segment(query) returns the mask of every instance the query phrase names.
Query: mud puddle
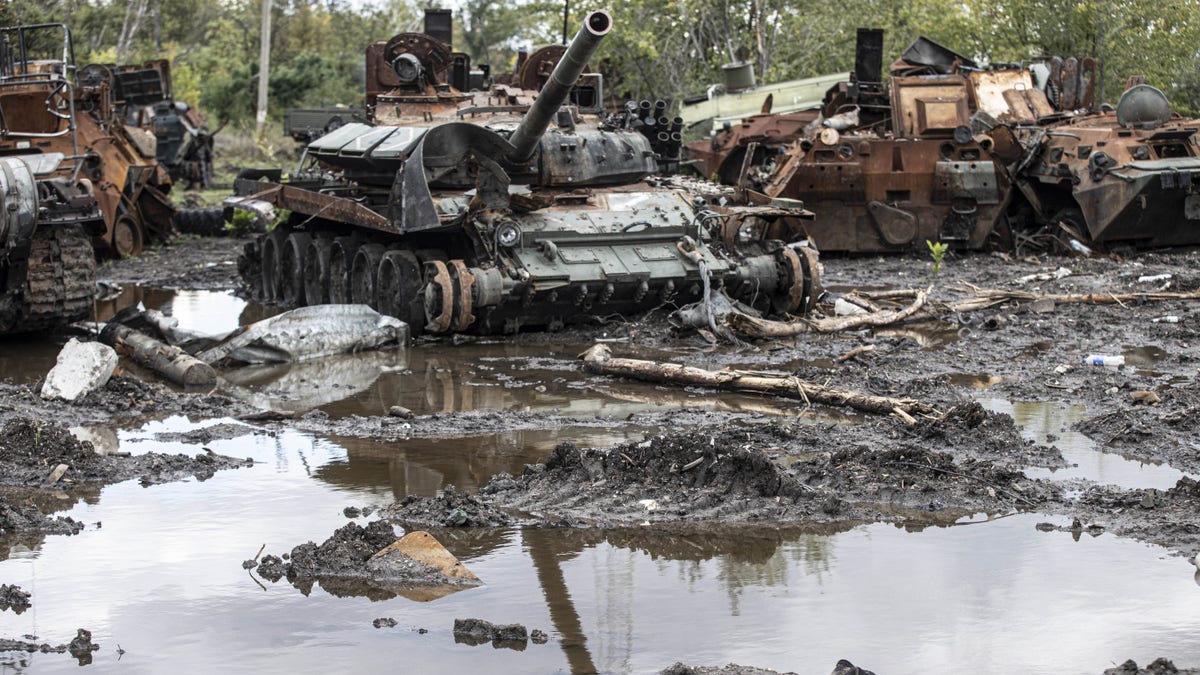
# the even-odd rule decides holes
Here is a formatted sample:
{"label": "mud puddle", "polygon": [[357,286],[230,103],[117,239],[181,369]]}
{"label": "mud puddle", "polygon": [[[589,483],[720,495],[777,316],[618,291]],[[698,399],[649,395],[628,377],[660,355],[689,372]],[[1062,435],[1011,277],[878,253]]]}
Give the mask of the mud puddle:
{"label": "mud puddle", "polygon": [[1031,478],[1047,478],[1057,480],[1081,478],[1129,489],[1168,489],[1186,474],[1168,465],[1137,460],[1115,453],[1097,451],[1095,442],[1077,431],[1072,430],[1070,426],[1088,417],[1084,407],[1045,402],[1013,402],[997,398],[978,397],[977,399],[986,409],[1011,415],[1026,437],[1038,443],[1057,446],[1070,466],[1059,469],[1027,468],[1024,473]]}
{"label": "mud puddle", "polygon": [[[970,663],[976,672],[1098,672],[1129,657],[1146,662],[1165,652],[1184,663],[1200,660],[1200,648],[1187,628],[1200,620],[1199,589],[1186,561],[1126,539],[1036,532],[1037,515],[963,518],[903,529],[883,524],[804,530],[713,526],[689,532],[630,530],[449,530],[437,535],[486,585],[422,603],[399,596],[373,599],[338,590],[335,596],[318,584],[306,595],[287,583],[262,581],[239,565],[266,544],[268,552],[325,536],[348,521],[342,509],[389,502],[399,493],[426,492],[433,486],[418,470],[438,471],[437,455],[451,463],[460,451],[430,447],[423,461],[410,449],[362,448],[291,431],[212,440],[204,445],[219,453],[254,457],[256,466],[209,479],[144,488],[132,482],[105,487],[95,499],[63,512],[89,525],[79,536],[49,538],[28,548],[4,545],[3,577],[32,593],[33,609],[22,614],[0,613],[0,634],[64,639],[51,631],[86,625],[102,648],[93,658],[100,668],[162,673],[184,663],[198,672],[247,671],[327,672],[337,662],[370,671],[392,668],[399,652],[412,672],[655,672],[683,658],[695,663],[737,662],[800,672],[827,672],[840,657],[889,674],[927,672],[932,663]],[[458,644],[451,633],[454,619],[467,617],[524,625],[549,632],[550,643],[514,650]],[[78,671],[74,661],[53,653],[21,656],[41,671]],[[505,469],[511,457],[484,454],[474,459],[481,475]],[[121,448],[136,452],[159,427],[122,433]],[[184,433],[206,427],[171,418],[154,424]],[[374,628],[374,620],[395,618],[396,626]]]}

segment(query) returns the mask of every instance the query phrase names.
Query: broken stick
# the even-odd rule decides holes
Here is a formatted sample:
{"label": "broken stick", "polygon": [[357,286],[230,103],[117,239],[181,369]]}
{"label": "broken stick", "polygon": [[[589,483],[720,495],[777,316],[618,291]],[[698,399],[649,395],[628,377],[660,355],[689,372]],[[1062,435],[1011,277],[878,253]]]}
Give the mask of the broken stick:
{"label": "broken stick", "polygon": [[914,400],[878,396],[820,386],[791,375],[755,372],[749,373],[733,370],[712,371],[689,366],[635,359],[613,357],[609,348],[602,344],[596,344],[581,355],[586,369],[594,373],[628,377],[645,381],[707,387],[724,390],[765,393],[790,398],[805,399],[814,403],[852,408],[860,411],[887,415],[899,410],[910,415],[933,413],[933,406]]}
{"label": "broken stick", "polygon": [[927,301],[932,288],[917,292],[913,303],[904,309],[896,311],[884,311],[872,313],[794,322],[780,322],[761,319],[737,312],[730,312],[726,318],[726,323],[736,332],[749,337],[768,338],[789,337],[811,332],[829,333],[866,327],[875,327],[889,325],[907,320],[922,309]]}

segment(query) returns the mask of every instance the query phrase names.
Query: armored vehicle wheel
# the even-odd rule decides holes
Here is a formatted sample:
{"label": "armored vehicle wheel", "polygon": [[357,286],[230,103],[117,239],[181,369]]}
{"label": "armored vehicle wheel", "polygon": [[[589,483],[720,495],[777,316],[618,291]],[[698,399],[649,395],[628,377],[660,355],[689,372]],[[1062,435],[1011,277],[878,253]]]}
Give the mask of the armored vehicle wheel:
{"label": "armored vehicle wheel", "polygon": [[384,254],[378,269],[377,294],[380,312],[404,320],[408,325],[413,336],[423,332],[425,321],[422,288],[421,266],[416,255],[410,251],[394,250]]}
{"label": "armored vehicle wheel", "polygon": [[379,309],[376,280],[381,260],[387,249],[381,244],[367,244],[359,248],[355,254],[351,271],[351,300],[357,304],[365,304],[375,309]]}
{"label": "armored vehicle wheel", "polygon": [[111,246],[119,258],[139,256],[143,252],[144,235],[140,224],[129,215],[123,215],[118,217],[113,226]]}
{"label": "armored vehicle wheel", "polygon": [[358,246],[351,237],[336,237],[331,246],[329,269],[329,279],[328,288],[329,302],[335,304],[346,304],[351,302],[350,273]]}
{"label": "armored vehicle wheel", "polygon": [[278,303],[282,297],[281,282],[281,250],[286,235],[277,229],[263,237],[261,247],[262,284],[261,291],[262,301],[266,303]]}
{"label": "armored vehicle wheel", "polygon": [[307,250],[312,238],[308,233],[300,232],[292,232],[284,242],[280,258],[280,273],[281,303],[288,306],[304,306],[306,302],[304,261]]}
{"label": "armored vehicle wheel", "polygon": [[326,304],[330,301],[328,292],[331,250],[331,242],[329,238],[318,235],[310,241],[304,256],[304,285],[307,304],[312,305]]}

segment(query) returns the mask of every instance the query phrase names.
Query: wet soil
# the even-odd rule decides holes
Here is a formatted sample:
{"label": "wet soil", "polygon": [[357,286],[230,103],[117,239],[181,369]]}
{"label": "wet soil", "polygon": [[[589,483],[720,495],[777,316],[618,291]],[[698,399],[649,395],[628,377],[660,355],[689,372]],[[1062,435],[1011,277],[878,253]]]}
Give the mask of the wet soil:
{"label": "wet soil", "polygon": [[[520,475],[498,474],[474,496],[444,486],[438,498],[405,498],[385,507],[371,524],[348,523],[322,544],[311,542],[248,562],[263,580],[287,580],[307,596],[317,584],[329,594],[387,598],[412,591],[410,582],[434,581],[429,569],[370,566],[370,557],[397,536],[390,523],[432,528],[525,526],[574,526],[583,537],[654,525],[666,541],[689,527],[744,528],[750,525],[844,528],[863,522],[890,522],[912,530],[976,513],[1032,511],[1076,521],[1072,526],[1049,525],[1041,536],[1115,535],[1145,541],[1189,557],[1200,549],[1200,421],[1200,387],[1194,383],[1200,356],[1200,301],[1132,299],[1104,304],[1009,301],[989,309],[957,314],[942,309],[940,321],[781,340],[713,344],[710,336],[672,328],[664,310],[629,320],[610,320],[554,333],[436,339],[450,355],[459,342],[506,340],[533,345],[602,340],[612,343],[614,354],[743,369],[785,371],[828,386],[924,401],[937,411],[910,424],[892,417],[856,417],[853,424],[815,424],[794,419],[807,410],[803,402],[765,398],[760,412],[665,410],[614,418],[487,410],[412,416],[332,416],[320,410],[251,422],[258,428],[393,441],[417,437],[454,437],[572,426],[646,428],[646,439],[598,449],[562,443],[543,462],[526,465]],[[824,258],[825,282],[833,296],[855,289],[932,288],[938,304],[969,299],[977,287],[1043,294],[1130,294],[1200,290],[1200,254],[1190,249],[1120,257],[1015,259],[988,254],[950,255],[935,277],[926,257]],[[118,458],[93,466],[58,433],[43,437],[29,418],[83,424],[177,413],[196,419],[253,415],[255,408],[219,395],[185,394],[120,375],[77,405],[39,399],[36,388],[0,382],[0,420],[5,438],[64,446],[35,460],[0,451],[0,485],[42,486],[60,462],[70,467],[53,485],[58,489],[145,476],[174,480],[216,469],[219,458]],[[1068,463],[1053,442],[1030,442],[1008,415],[983,410],[976,397],[1082,408],[1084,419],[1074,427],[1095,442],[1097,451],[1168,465],[1189,474],[1167,491],[1102,485],[1087,479],[1030,478],[1031,469],[1059,469]],[[99,273],[107,281],[173,288],[235,289],[239,241],[184,239],[156,255],[108,264]],[[74,521],[47,518],[29,503],[0,501],[0,529],[70,530]],[[229,424],[155,439],[201,443],[248,433],[244,426]],[[571,366],[558,374],[582,388],[622,389],[621,379],[590,375]],[[1106,673],[1180,673],[1162,659],[1141,670],[1130,661]],[[1081,363],[1086,354],[1121,355],[1126,365],[1106,368]],[[677,664],[688,672],[769,672],[734,665],[704,670]],[[842,361],[854,348],[870,346],[874,350]],[[696,388],[696,396],[721,397]]]}
{"label": "wet soil", "polygon": [[141,256],[108,261],[97,270],[97,280],[118,285],[136,284],[148,287],[183,290],[216,290],[236,288],[239,284],[237,258],[248,239],[220,237],[206,238],[183,236],[169,243],[146,248]]}
{"label": "wet soil", "polygon": [[[375,520],[364,527],[352,522],[338,529],[320,545],[310,542],[293,547],[283,558],[272,555],[265,556],[257,567],[258,574],[269,581],[276,582],[284,577],[305,595],[310,595],[316,582],[327,592],[340,597],[363,596],[377,601],[401,595],[407,596],[428,594],[432,597],[479,584],[478,582],[448,577],[436,569],[394,551],[383,553],[384,549],[397,540],[397,533],[390,524],[382,520]],[[242,566],[251,567],[252,560]]]}
{"label": "wet soil", "polygon": [[131,375],[118,373],[113,376],[106,385],[73,402],[41,398],[40,384],[30,385],[0,381],[0,424],[19,419],[50,419],[67,426],[132,423],[179,413],[196,420],[248,414],[257,410],[243,402],[220,394],[179,392],[157,382],[140,379]]}

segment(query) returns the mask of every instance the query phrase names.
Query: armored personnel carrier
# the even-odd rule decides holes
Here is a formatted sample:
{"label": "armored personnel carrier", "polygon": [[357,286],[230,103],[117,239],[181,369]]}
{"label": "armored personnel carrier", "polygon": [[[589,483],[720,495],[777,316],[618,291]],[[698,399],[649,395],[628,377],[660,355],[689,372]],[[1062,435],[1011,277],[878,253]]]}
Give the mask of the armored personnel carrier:
{"label": "armored personnel carrier", "polygon": [[1147,246],[1190,245],[1200,243],[1200,120],[1184,119],[1175,114],[1162,92],[1143,83],[1125,90],[1115,109],[1091,111],[1087,110],[1020,131],[1027,150],[1016,171],[1019,184],[1028,199],[1035,222],[1066,230],[1065,235],[1100,244]]}
{"label": "armored personnel carrier", "polygon": [[527,328],[556,328],[587,317],[631,314],[664,304],[692,302],[718,290],[762,309],[798,314],[810,307],[818,292],[815,252],[790,242],[785,218],[811,215],[792,204],[769,203],[736,207],[690,182],[651,178],[663,164],[677,160],[678,141],[661,135],[652,104],[627,106],[617,113],[605,113],[601,75],[585,72],[598,44],[612,27],[609,14],[592,12],[537,91],[506,84],[470,92],[469,60],[428,33],[405,33],[367,48],[367,111],[375,124],[348,124],[310,144],[306,154],[313,168],[287,182],[241,179],[229,205],[255,210],[288,209],[289,221],[250,245],[240,264],[249,287],[265,301],[282,305],[360,302],[407,321],[415,332],[514,332]]}
{"label": "armored personnel carrier", "polygon": [[53,140],[71,147],[77,142],[71,38],[68,28],[60,23],[0,28],[0,173],[0,246],[5,252],[0,261],[0,334],[46,330],[89,316],[95,287],[95,261],[91,238],[105,230],[91,180],[79,175],[78,152],[69,157],[60,152],[48,151]]}
{"label": "armored personnel carrier", "polygon": [[735,176],[738,185],[759,189],[770,196],[802,200],[817,216],[803,227],[821,251],[883,252],[925,247],[925,241],[939,241],[958,248],[979,249],[986,244],[992,232],[1003,225],[1013,189],[1004,163],[995,156],[994,139],[971,131],[976,91],[967,71],[974,65],[968,59],[928,40],[919,40],[882,76],[882,30],[858,30],[855,71],[850,80],[829,89],[820,110],[755,116],[716,134],[711,140],[692,143],[693,155],[704,160],[704,168],[727,182]]}

